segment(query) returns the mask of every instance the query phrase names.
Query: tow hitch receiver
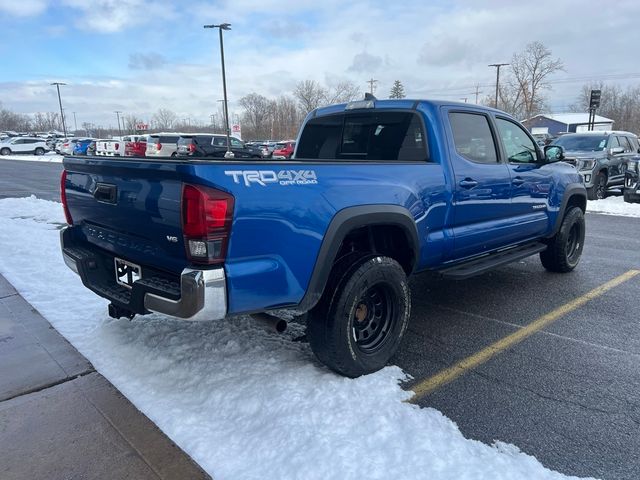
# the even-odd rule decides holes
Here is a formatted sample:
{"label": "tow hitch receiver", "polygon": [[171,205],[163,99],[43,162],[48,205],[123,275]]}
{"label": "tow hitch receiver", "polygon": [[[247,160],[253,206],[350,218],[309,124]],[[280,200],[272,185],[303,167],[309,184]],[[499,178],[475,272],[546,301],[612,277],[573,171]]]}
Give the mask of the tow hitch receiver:
{"label": "tow hitch receiver", "polygon": [[117,319],[124,317],[130,320],[134,318],[135,313],[129,310],[120,307],[110,303],[108,306],[108,313],[110,317]]}

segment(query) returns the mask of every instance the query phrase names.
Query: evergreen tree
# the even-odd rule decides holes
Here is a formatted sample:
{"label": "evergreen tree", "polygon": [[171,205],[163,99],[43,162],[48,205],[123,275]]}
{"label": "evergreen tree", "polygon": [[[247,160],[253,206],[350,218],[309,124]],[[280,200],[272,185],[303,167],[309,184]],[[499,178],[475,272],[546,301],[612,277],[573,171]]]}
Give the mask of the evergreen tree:
{"label": "evergreen tree", "polygon": [[395,80],[390,92],[389,97],[391,99],[400,99],[405,98],[405,94],[404,87],[401,81],[399,80]]}

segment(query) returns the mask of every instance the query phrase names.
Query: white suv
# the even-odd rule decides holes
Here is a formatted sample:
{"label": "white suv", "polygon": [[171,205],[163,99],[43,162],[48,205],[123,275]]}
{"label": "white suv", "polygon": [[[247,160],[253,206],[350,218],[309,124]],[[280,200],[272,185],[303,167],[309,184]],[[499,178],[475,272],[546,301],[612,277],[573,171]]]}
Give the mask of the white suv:
{"label": "white suv", "polygon": [[43,138],[33,137],[12,137],[0,143],[0,155],[8,155],[16,153],[31,153],[37,155],[44,155],[48,149],[45,141]]}
{"label": "white suv", "polygon": [[178,138],[182,135],[178,133],[156,133],[148,135],[145,156],[150,157],[150,156],[161,157],[173,157],[176,155]]}

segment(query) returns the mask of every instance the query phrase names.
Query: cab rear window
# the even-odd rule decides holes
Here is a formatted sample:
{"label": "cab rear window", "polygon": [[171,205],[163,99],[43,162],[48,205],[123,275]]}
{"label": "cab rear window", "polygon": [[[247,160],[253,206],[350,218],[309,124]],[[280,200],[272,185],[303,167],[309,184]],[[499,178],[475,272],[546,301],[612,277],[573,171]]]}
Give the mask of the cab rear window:
{"label": "cab rear window", "polygon": [[308,121],[303,130],[297,150],[297,159],[339,160],[346,161],[429,161],[426,137],[421,120],[415,112],[401,112],[393,111],[387,112],[373,111],[371,112],[352,112],[315,118]]}

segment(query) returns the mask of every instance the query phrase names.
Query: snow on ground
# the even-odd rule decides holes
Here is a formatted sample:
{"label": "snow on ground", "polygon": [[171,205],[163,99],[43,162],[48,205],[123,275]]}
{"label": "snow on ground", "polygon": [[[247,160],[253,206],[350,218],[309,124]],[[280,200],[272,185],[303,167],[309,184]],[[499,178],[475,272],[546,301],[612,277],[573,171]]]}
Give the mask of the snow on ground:
{"label": "snow on ground", "polygon": [[17,154],[0,156],[0,161],[5,160],[35,161],[38,162],[62,163],[63,156],[52,152],[48,152],[47,154],[41,155]]}
{"label": "snow on ground", "polygon": [[281,336],[266,333],[245,317],[219,322],[189,323],[151,314],[131,321],[108,319],[105,302],[86,289],[61,260],[57,233],[64,220],[60,204],[33,198],[0,200],[0,272],[109,380],[216,479],[342,479],[357,478],[380,479],[559,479],[565,476],[545,469],[536,459],[521,452],[514,446],[498,442],[492,446],[464,438],[454,423],[434,409],[425,409],[403,402],[411,396],[398,385],[406,376],[398,367],[388,367],[375,374],[353,380],[334,375],[316,361],[307,344],[291,341],[302,333],[300,326]]}
{"label": "snow on ground", "polygon": [[587,211],[589,212],[623,216],[640,217],[640,203],[626,203],[622,196],[612,196],[601,200],[587,201]]}

